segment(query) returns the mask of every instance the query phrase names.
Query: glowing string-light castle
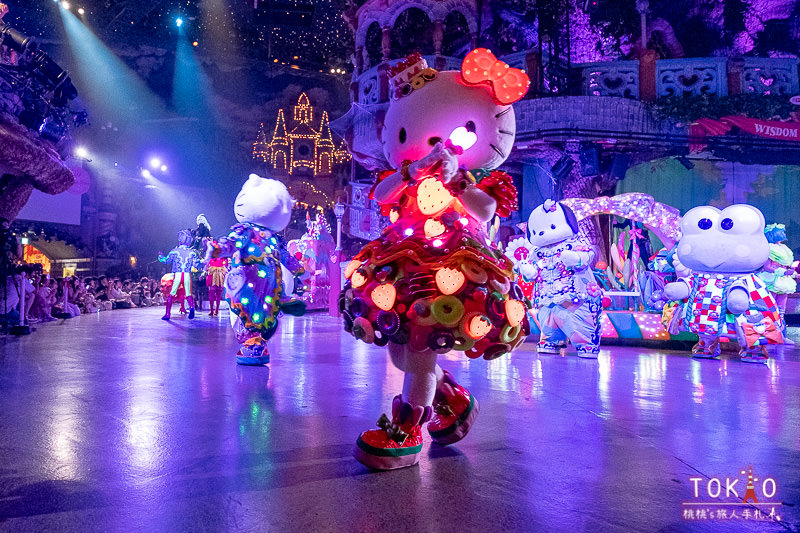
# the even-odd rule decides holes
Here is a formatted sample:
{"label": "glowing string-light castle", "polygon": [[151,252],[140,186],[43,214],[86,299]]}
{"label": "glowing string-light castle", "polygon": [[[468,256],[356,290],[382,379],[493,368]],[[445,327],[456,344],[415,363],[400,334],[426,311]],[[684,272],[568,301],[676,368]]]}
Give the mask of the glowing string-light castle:
{"label": "glowing string-light castle", "polygon": [[323,111],[317,127],[313,127],[315,111],[306,94],[302,93],[293,109],[291,127],[289,131],[283,108],[279,109],[271,139],[268,139],[263,122],[260,126],[256,141],[253,145],[253,159],[263,161],[276,171],[290,175],[323,176],[332,174],[336,166],[347,162],[351,159],[344,142],[337,144],[331,133],[327,111]]}

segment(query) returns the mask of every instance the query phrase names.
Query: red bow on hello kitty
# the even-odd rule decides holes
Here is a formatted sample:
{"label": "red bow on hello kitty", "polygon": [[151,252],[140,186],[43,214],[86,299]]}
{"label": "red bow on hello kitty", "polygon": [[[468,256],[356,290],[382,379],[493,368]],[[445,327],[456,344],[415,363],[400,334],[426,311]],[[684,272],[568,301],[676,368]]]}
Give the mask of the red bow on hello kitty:
{"label": "red bow on hello kitty", "polygon": [[527,74],[520,69],[512,68],[507,64],[496,58],[487,48],[477,48],[467,54],[462,63],[461,70],[462,79],[469,85],[489,84],[495,99],[499,104],[506,105],[516,102],[524,96],[530,85],[530,80]]}

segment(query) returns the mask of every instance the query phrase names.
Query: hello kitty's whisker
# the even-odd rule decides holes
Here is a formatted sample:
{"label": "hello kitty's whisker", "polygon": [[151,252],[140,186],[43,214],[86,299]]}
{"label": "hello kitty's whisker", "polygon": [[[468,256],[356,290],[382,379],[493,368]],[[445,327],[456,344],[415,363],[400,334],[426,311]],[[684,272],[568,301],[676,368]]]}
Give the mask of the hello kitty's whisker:
{"label": "hello kitty's whisker", "polygon": [[495,118],[498,118],[505,115],[506,114],[511,110],[511,107],[509,106],[500,112],[495,115]]}
{"label": "hello kitty's whisker", "polygon": [[505,130],[501,129],[497,131],[501,134],[514,136],[514,134],[515,133],[507,130]]}
{"label": "hello kitty's whisker", "polygon": [[504,158],[506,157],[503,151],[495,145],[494,144],[490,144],[490,147],[499,155]]}

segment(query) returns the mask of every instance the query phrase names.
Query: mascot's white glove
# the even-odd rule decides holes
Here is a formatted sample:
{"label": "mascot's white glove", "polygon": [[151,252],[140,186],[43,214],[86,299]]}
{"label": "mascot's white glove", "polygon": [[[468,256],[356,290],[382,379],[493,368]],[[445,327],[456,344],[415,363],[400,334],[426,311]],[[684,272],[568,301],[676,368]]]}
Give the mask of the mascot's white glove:
{"label": "mascot's white glove", "polygon": [[568,267],[583,266],[587,266],[584,264],[582,264],[582,258],[580,253],[570,250],[566,250],[560,253],[560,258],[564,265]]}
{"label": "mascot's white glove", "polygon": [[664,290],[664,295],[671,301],[676,301],[684,299],[689,296],[689,287],[684,281],[679,281],[666,284]]}
{"label": "mascot's white glove", "polygon": [[729,291],[727,302],[727,311],[735,315],[740,315],[748,309],[750,301],[749,300],[749,296],[746,290],[736,287]]}
{"label": "mascot's white glove", "polygon": [[448,183],[457,172],[458,168],[458,161],[455,155],[449,150],[445,149],[441,142],[436,144],[428,155],[410,165],[410,169],[417,175],[431,168],[438,163],[442,163],[439,169],[441,173],[443,183]]}
{"label": "mascot's white glove", "polygon": [[516,265],[516,269],[522,276],[526,281],[531,281],[537,277],[539,269],[535,264],[526,260],[520,262]]}

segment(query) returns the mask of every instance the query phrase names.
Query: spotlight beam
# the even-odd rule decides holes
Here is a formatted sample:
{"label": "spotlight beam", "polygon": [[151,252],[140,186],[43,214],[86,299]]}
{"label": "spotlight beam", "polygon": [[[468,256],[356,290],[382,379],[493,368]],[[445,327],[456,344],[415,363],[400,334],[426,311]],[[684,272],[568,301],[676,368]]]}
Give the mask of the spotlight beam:
{"label": "spotlight beam", "polygon": [[137,124],[141,123],[142,119],[163,117],[165,113],[162,102],[147,86],[141,78],[118,57],[73,13],[65,9],[59,9],[70,48],[75,59],[75,74],[80,80],[87,98],[100,113]]}

